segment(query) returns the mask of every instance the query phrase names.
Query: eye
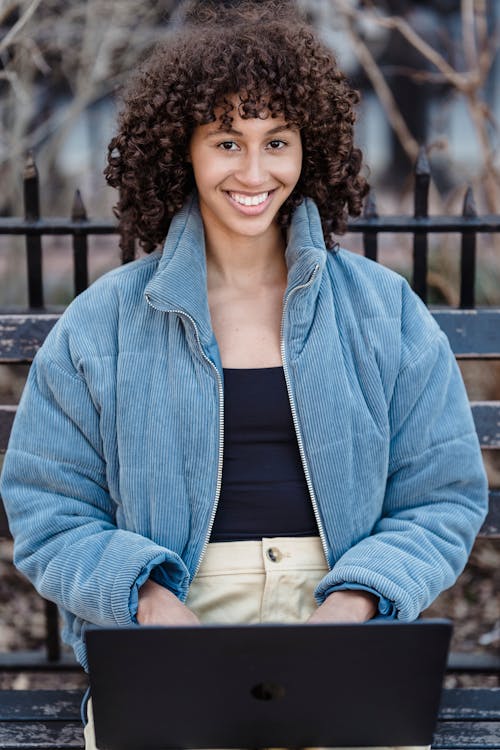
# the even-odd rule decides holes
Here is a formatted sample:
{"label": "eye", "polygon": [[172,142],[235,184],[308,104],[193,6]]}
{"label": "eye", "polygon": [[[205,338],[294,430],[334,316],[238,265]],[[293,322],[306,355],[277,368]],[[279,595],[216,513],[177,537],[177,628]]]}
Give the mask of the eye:
{"label": "eye", "polygon": [[238,146],[237,145],[234,141],[225,141],[218,144],[218,148],[222,150],[229,151],[237,150]]}
{"label": "eye", "polygon": [[269,146],[271,150],[280,150],[286,146],[286,142],[278,139],[277,139],[270,141],[268,145]]}

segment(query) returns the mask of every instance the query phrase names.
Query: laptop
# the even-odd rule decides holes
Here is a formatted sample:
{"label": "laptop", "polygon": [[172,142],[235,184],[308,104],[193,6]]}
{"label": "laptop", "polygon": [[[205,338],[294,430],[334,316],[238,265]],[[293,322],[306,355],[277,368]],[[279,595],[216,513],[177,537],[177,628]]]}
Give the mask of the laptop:
{"label": "laptop", "polygon": [[452,627],[448,621],[433,620],[405,623],[375,620],[364,624],[306,624],[212,625],[188,627],[142,627],[87,630],[86,637],[97,746],[102,750],[168,750],[172,748],[285,748],[410,745],[430,745],[435,726]]}

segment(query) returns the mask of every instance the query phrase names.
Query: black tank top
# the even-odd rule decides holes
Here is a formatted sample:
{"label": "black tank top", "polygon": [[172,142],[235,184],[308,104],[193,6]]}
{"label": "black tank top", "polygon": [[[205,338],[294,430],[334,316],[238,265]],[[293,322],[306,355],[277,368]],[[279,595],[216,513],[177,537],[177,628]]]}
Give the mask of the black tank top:
{"label": "black tank top", "polygon": [[221,493],[210,540],[216,542],[260,539],[265,536],[316,536],[318,530],[303,470],[282,367],[260,369],[224,369],[225,397],[225,427],[224,458]]}

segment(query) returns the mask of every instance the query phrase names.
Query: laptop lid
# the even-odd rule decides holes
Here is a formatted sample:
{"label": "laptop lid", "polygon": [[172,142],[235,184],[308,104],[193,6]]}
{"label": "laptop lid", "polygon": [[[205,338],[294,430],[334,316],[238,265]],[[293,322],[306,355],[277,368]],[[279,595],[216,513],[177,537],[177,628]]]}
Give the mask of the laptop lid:
{"label": "laptop lid", "polygon": [[451,629],[449,621],[428,621],[409,623],[374,621],[365,624],[201,626],[197,627],[89,629],[86,635],[97,746],[102,750],[166,750],[170,748],[227,748],[431,745],[439,704]]}

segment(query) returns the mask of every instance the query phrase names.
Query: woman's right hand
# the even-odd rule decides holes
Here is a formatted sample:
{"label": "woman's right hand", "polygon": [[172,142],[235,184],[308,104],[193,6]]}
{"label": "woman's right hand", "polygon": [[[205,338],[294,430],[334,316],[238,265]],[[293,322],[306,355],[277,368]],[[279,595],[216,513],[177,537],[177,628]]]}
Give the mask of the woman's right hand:
{"label": "woman's right hand", "polygon": [[139,596],[137,616],[137,621],[142,625],[161,625],[166,626],[189,625],[201,625],[200,621],[195,614],[172,593],[167,589],[153,581],[149,579],[139,588]]}

